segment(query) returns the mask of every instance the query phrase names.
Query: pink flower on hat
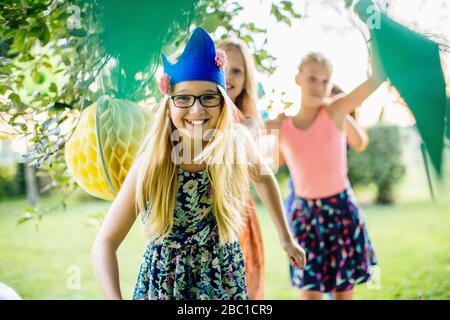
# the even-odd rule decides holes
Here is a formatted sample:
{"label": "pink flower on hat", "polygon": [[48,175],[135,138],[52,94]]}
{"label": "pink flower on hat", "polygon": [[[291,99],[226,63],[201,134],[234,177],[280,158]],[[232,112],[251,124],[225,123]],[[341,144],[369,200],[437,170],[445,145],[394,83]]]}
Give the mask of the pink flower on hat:
{"label": "pink flower on hat", "polygon": [[224,69],[227,64],[227,56],[224,50],[220,49],[217,49],[215,58],[215,62],[216,64],[220,69]]}
{"label": "pink flower on hat", "polygon": [[168,74],[166,73],[164,73],[160,80],[159,85],[159,89],[161,93],[165,95],[169,94],[170,90],[170,78]]}

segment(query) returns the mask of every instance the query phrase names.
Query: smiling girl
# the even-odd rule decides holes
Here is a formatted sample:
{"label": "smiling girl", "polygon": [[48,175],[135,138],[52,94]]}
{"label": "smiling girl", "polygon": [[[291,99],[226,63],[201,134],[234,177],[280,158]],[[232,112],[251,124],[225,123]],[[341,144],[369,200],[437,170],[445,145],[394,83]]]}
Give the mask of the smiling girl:
{"label": "smiling girl", "polygon": [[222,52],[217,51],[211,38],[202,28],[196,28],[178,61],[172,64],[163,56],[165,74],[159,87],[165,96],[158,110],[152,127],[138,152],[138,156],[111,207],[99,231],[92,249],[93,263],[97,278],[106,298],[121,299],[116,251],[136,219],[136,215],[140,213],[149,242],[145,252],[133,295],[133,299],[247,299],[243,257],[237,238],[243,223],[241,213],[245,210],[247,188],[250,181],[273,219],[281,244],[293,265],[301,269],[305,264],[305,253],[290,235],[284,215],[281,196],[274,175],[260,157],[247,130],[241,125],[233,123],[239,112],[226,94],[224,68],[227,59]]}

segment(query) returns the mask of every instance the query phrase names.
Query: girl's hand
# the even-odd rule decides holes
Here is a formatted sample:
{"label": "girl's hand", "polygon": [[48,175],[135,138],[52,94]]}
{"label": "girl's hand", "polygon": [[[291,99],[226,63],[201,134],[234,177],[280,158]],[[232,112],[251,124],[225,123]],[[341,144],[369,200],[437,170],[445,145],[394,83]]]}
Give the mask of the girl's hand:
{"label": "girl's hand", "polygon": [[307,260],[306,258],[306,254],[303,248],[299,245],[291,238],[291,239],[283,244],[283,248],[286,252],[289,258],[289,260],[293,266],[300,269],[305,267],[306,265]]}

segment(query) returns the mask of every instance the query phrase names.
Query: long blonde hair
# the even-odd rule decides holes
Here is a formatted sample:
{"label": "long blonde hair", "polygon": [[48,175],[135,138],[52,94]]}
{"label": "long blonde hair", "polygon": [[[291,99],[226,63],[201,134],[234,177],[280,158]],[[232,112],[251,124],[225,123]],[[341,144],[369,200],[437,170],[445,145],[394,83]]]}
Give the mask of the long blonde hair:
{"label": "long blonde hair", "polygon": [[[218,86],[219,90],[225,98],[215,131],[204,149],[200,160],[206,163],[206,168],[211,185],[213,200],[213,209],[217,223],[220,241],[222,243],[235,241],[243,225],[241,214],[245,208],[250,173],[248,149],[247,144],[251,142],[247,131],[243,126],[233,123],[238,110],[226,93],[224,89]],[[164,97],[155,115],[154,124],[142,144],[138,154],[141,159],[141,164],[137,171],[136,192],[136,201],[137,211],[146,213],[145,226],[145,233],[150,240],[157,240],[168,236],[173,227],[173,222],[176,192],[178,187],[178,177],[175,165],[172,160],[171,155],[174,144],[171,138],[173,131],[173,125],[168,113],[168,98]]]}
{"label": "long blonde hair", "polygon": [[238,50],[242,56],[244,61],[245,79],[243,89],[239,96],[235,100],[235,104],[243,114],[246,117],[257,117],[257,119],[260,119],[259,113],[257,109],[257,83],[255,77],[255,73],[256,71],[254,59],[250,53],[245,42],[239,39],[235,38],[236,39],[227,39],[222,41],[218,43],[217,47],[226,51],[234,48]]}

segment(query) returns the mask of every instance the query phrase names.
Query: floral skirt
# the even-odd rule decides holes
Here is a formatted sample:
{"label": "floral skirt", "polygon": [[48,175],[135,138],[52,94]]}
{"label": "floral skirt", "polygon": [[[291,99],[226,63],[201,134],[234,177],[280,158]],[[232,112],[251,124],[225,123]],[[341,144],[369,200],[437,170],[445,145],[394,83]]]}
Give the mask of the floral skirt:
{"label": "floral skirt", "polygon": [[336,195],[320,199],[307,199],[296,197],[288,215],[290,226],[296,240],[306,250],[308,262],[304,269],[298,269],[290,265],[290,272],[291,284],[297,288],[325,292],[336,292],[352,290],[355,284],[362,283],[369,280],[373,272],[373,266],[377,264],[373,249],[366,229],[361,210],[354,199],[353,193],[350,188]]}
{"label": "floral skirt", "polygon": [[216,244],[208,246],[204,245],[192,245],[180,248],[175,248],[165,245],[150,243],[146,249],[134,291],[133,299],[138,300],[242,300],[248,299],[246,288],[244,266],[242,252],[238,242],[222,245]]}

